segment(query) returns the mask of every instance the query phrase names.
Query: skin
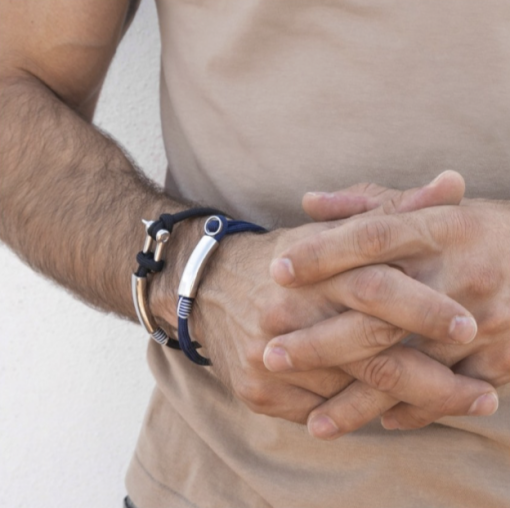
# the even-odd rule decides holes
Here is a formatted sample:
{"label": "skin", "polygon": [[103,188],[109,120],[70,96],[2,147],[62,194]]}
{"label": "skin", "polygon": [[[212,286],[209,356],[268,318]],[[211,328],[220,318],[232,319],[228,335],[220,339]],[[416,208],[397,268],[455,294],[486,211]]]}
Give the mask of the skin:
{"label": "skin", "polygon": [[[92,125],[93,113],[105,74],[134,10],[127,1],[81,0],[36,0],[14,1],[0,1],[0,99],[1,103],[0,150],[0,238],[35,269],[59,283],[92,306],[135,320],[129,279],[136,266],[134,259],[143,242],[144,232],[139,220],[188,208],[190,204],[172,200],[137,170],[121,148]],[[303,372],[270,372],[261,360],[267,343],[276,336],[313,326],[328,319],[342,319],[350,334],[360,340],[352,345],[354,359],[377,358],[380,352],[423,373],[434,368],[435,379],[426,386],[427,396],[424,401],[422,376],[409,384],[409,394],[387,385],[383,391],[374,389],[374,399],[391,396],[441,414],[466,414],[476,399],[495,390],[487,382],[458,374],[416,350],[405,358],[398,345],[403,333],[387,333],[391,326],[430,338],[431,343],[455,348],[474,337],[475,327],[471,314],[462,304],[394,268],[386,267],[388,280],[416,298],[409,315],[414,319],[403,319],[397,301],[363,293],[364,280],[376,277],[381,268],[370,266],[359,268],[358,278],[342,275],[295,290],[284,289],[271,279],[268,268],[271,260],[302,240],[336,228],[337,222],[322,222],[288,230],[278,230],[262,236],[244,234],[225,240],[205,272],[191,323],[194,337],[205,346],[213,361],[215,371],[236,396],[256,412],[304,423],[312,410],[351,385],[354,373],[368,383],[373,376],[367,371],[367,378],[338,364],[313,368]],[[154,315],[169,331],[175,327],[176,288],[185,263],[201,235],[203,221],[197,220],[176,227],[165,253],[166,269],[151,282],[150,304]],[[360,206],[382,215],[443,204],[458,204],[463,195],[463,182],[446,179],[424,189],[362,197],[350,204],[345,202],[346,215],[357,213]],[[456,334],[450,334],[451,321],[460,317],[465,320]],[[350,409],[353,418],[360,411],[354,404]],[[381,403],[370,406],[379,412]]]}
{"label": "skin", "polygon": [[[507,202],[484,200],[463,200],[462,205],[429,208],[391,216],[369,215],[353,219],[342,227],[336,227],[318,235],[304,239],[283,253],[272,265],[273,278],[285,287],[300,288],[355,271],[366,264],[381,269],[380,275],[366,283],[374,285],[367,291],[388,292],[382,263],[389,263],[408,277],[422,282],[452,297],[471,311],[478,324],[476,340],[461,347],[434,344],[419,334],[412,334],[404,347],[396,345],[406,355],[415,348],[451,367],[452,372],[485,380],[496,387],[510,382],[510,344],[507,332],[510,322],[510,295],[509,284],[510,272],[505,261],[510,253],[510,207]],[[284,348],[292,364],[291,371],[312,369],[319,365],[338,364],[345,356],[341,344],[347,338],[331,329],[327,334],[316,325],[307,330],[275,338],[266,350],[266,364],[270,364],[269,356],[274,348]],[[418,408],[403,391],[413,373],[397,363],[387,360],[387,349],[378,361],[389,371],[398,371],[396,384],[402,387],[401,403],[389,396],[378,412],[384,413],[383,424],[389,429],[412,429],[422,427],[437,419],[438,413],[424,404]],[[343,433],[343,413],[359,396],[365,396],[366,389],[361,382],[354,382],[348,389],[316,409],[309,417],[322,420],[324,429],[329,421],[337,429],[328,436],[324,433],[318,437],[337,437]],[[320,219],[336,216],[338,195],[327,196],[307,196],[304,205],[311,215]],[[368,368],[366,363],[356,361],[344,369],[360,380],[359,371]],[[359,421],[368,421],[376,415],[368,403]],[[491,394],[479,401],[479,405],[496,404]],[[312,343],[317,355],[305,357]]]}

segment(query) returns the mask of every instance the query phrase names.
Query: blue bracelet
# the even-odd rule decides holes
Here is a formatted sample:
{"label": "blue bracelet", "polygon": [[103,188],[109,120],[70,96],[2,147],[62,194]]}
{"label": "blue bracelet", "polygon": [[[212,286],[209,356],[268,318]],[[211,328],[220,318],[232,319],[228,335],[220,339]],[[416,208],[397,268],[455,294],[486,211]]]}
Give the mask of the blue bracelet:
{"label": "blue bracelet", "polygon": [[211,208],[194,208],[173,214],[163,213],[157,221],[141,221],[145,224],[146,234],[143,250],[137,254],[138,269],[132,276],[132,297],[136,313],[141,324],[152,338],[160,344],[175,349],[180,349],[178,341],[169,337],[165,331],[159,325],[149,309],[148,292],[148,275],[161,272],[164,266],[162,258],[164,246],[168,241],[173,230],[174,225],[185,220],[215,214],[222,214],[219,210]]}
{"label": "blue bracelet", "polygon": [[178,318],[178,339],[180,347],[188,359],[201,366],[211,366],[211,361],[198,353],[189,333],[188,320],[191,313],[202,274],[209,259],[217,248],[221,240],[227,235],[246,232],[264,233],[265,229],[257,225],[245,221],[229,220],[222,215],[208,217],[204,227],[205,234],[197,245],[189,259],[183,272],[178,290],[177,314]]}

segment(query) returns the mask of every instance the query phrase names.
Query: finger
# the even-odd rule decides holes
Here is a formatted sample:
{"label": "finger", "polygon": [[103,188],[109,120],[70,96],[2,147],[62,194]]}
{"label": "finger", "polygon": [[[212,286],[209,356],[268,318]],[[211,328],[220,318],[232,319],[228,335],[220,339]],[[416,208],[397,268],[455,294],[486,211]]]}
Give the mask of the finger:
{"label": "finger", "polygon": [[374,388],[388,394],[401,401],[445,414],[465,414],[477,397],[486,393],[494,392],[494,388],[487,382],[455,374],[452,370],[413,348],[398,345],[371,358],[352,363],[344,366],[344,370],[352,376]]}
{"label": "finger", "polygon": [[252,412],[269,416],[282,418],[292,422],[304,424],[306,421],[309,413],[316,407],[325,401],[326,399],[310,391],[282,381],[278,381],[273,378],[269,381],[260,379],[246,379],[242,382],[236,385],[234,389],[236,396],[246,404]]}
{"label": "finger", "polygon": [[[452,416],[438,411],[429,410],[404,403],[399,403],[381,416],[381,423],[386,430],[410,430],[422,428],[436,421],[445,416]],[[497,411],[499,404],[499,400],[495,392],[491,392],[482,395],[476,399],[470,407],[467,413],[452,414],[456,416],[462,415],[471,416],[489,416],[493,414]]]}
{"label": "finger", "polygon": [[310,414],[307,421],[308,431],[311,436],[321,439],[335,439],[345,434],[357,430],[395,405],[399,402],[387,394],[379,391],[359,381],[355,381],[342,392],[314,409]]}
{"label": "finger", "polygon": [[306,390],[322,397],[325,399],[329,399],[343,390],[353,382],[355,379],[340,368],[329,368],[325,369],[320,369],[304,372],[280,373],[278,379],[284,382]]}
{"label": "finger", "polygon": [[384,201],[397,197],[401,191],[387,188],[375,184],[361,183],[348,188],[335,192],[308,192],[303,196],[302,205],[305,212],[315,221],[327,221],[347,218],[353,215],[364,213],[381,205]]}
{"label": "finger", "polygon": [[312,371],[319,368],[338,367],[350,362],[357,361],[373,356],[383,350],[401,341],[408,333],[404,329],[396,327],[380,319],[363,313],[350,310],[345,312],[338,316],[324,320],[308,328],[298,330],[275,338],[268,343],[264,352],[264,364],[268,370],[273,372],[294,371]]}
{"label": "finger", "polygon": [[290,370],[305,371],[317,368],[332,367],[369,357],[399,342],[411,332],[442,342],[467,344],[475,338],[477,331],[476,322],[466,309],[454,300],[407,276],[398,270],[384,265],[351,270],[325,282],[325,293],[330,299],[359,312],[348,311],[305,328],[299,329],[272,339],[265,348],[263,360],[267,369],[274,372]]}
{"label": "finger", "polygon": [[[389,430],[398,429],[404,430],[421,428],[430,424],[436,421],[444,415],[404,403],[400,403],[384,414],[382,420],[383,426]],[[464,359],[469,355],[478,356],[476,350],[479,349],[475,341],[469,346],[461,348],[442,343],[432,341],[419,336],[409,336],[406,341],[407,347],[413,347],[426,354],[430,357],[449,367]],[[497,386],[489,376],[485,377],[477,370],[473,369],[463,371],[455,368],[455,372],[467,376],[485,380],[495,386]]]}
{"label": "finger", "polygon": [[[453,203],[458,204],[462,198],[465,187],[461,174],[448,170],[426,187],[401,193],[397,198],[388,199],[380,207],[365,215],[344,223],[340,226],[303,239],[273,261],[270,268],[273,279],[282,286],[297,286],[325,279],[337,273],[359,266],[376,263],[386,262],[441,250],[440,246],[434,241],[423,220],[419,221],[415,216],[407,216],[406,220],[398,219],[395,214],[414,211],[418,209]],[[433,217],[436,221],[442,217]],[[448,230],[442,226],[439,230]]]}
{"label": "finger", "polygon": [[[501,386],[510,382],[510,348],[495,347],[485,348],[469,356],[457,363],[453,369],[455,373],[485,381],[496,387]],[[392,410],[385,413],[382,420],[383,426],[388,429],[417,429],[432,423],[444,415],[429,411],[407,404],[402,403],[396,406]],[[498,401],[491,396],[481,398],[468,414],[473,416],[480,415],[489,415],[496,411],[498,406]],[[436,356],[443,357],[443,363],[454,364],[458,355],[453,354],[446,355],[428,348]]]}
{"label": "finger", "polygon": [[348,271],[324,282],[324,291],[331,302],[338,302],[347,307],[383,320],[407,331],[443,342],[469,343],[475,338],[477,330],[476,322],[468,310],[451,298],[404,274],[399,270],[383,264]]}
{"label": "finger", "polygon": [[442,173],[429,184],[423,187],[411,189],[403,191],[399,194],[381,202],[380,206],[372,211],[371,214],[389,214],[409,212],[429,207],[445,205],[459,205],[464,197],[465,189],[465,182],[462,176],[458,173],[451,170],[447,170]]}
{"label": "finger", "polygon": [[[317,437],[330,439],[351,431],[367,423],[400,400],[404,401],[435,415],[463,415],[472,413],[473,409],[487,411],[487,405],[476,406],[480,398],[489,394],[493,397],[497,395],[493,387],[486,382],[454,374],[451,370],[413,349],[402,346],[397,346],[368,360],[346,365],[345,370],[362,382],[352,384],[343,392],[321,405],[311,413],[308,423],[311,433]],[[314,417],[320,417],[322,428],[327,426],[323,423],[329,419],[337,430],[334,435],[313,426]],[[365,400],[370,400],[372,404],[362,403],[356,407],[354,395],[360,388]],[[379,397],[369,391],[369,398],[363,383],[389,397]]]}
{"label": "finger", "polygon": [[304,238],[272,261],[270,268],[272,278],[280,285],[294,287],[320,281],[342,272],[365,265],[405,260],[414,257],[440,253],[441,247],[432,239],[428,230],[427,217],[417,217],[412,214],[404,214],[364,216],[344,222],[341,226],[324,230],[319,233]]}
{"label": "finger", "polygon": [[402,214],[376,215],[363,215],[338,223],[328,223],[331,227],[326,227],[316,234],[303,237],[272,261],[270,268],[272,278],[280,285],[294,287],[317,282],[354,268],[379,263],[390,263],[409,270],[412,265],[409,261],[435,261],[439,263],[441,255],[446,247],[453,245],[460,247],[478,234],[483,226],[476,214],[468,206],[439,206]]}
{"label": "finger", "polygon": [[385,188],[375,184],[358,184],[334,193],[316,192],[311,192],[304,195],[302,205],[305,212],[316,221],[325,221],[343,219],[354,215],[371,211],[375,213],[401,213],[438,205],[459,205],[465,193],[465,183],[463,177],[457,172],[449,170],[442,173],[428,185],[403,191]]}

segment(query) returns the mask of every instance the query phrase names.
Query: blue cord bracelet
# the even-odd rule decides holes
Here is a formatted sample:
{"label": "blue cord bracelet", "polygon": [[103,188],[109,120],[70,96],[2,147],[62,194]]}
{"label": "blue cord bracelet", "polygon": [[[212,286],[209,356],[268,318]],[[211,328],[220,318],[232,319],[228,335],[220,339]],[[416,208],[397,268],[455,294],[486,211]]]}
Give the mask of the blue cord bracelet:
{"label": "blue cord bracelet", "polygon": [[211,208],[193,208],[173,214],[164,213],[155,221],[142,220],[146,229],[146,236],[143,248],[137,255],[138,268],[136,272],[132,274],[132,297],[136,313],[141,325],[152,338],[161,345],[174,349],[180,349],[178,341],[168,336],[166,332],[160,326],[150,311],[148,297],[148,275],[163,271],[164,263],[162,258],[164,246],[168,241],[175,225],[185,220],[213,214],[223,214],[219,210]]}
{"label": "blue cord bracelet", "polygon": [[198,353],[189,333],[188,319],[191,313],[202,273],[209,259],[217,248],[220,242],[225,236],[245,232],[264,233],[265,229],[260,226],[245,221],[229,220],[222,215],[216,215],[208,218],[204,226],[205,234],[197,245],[189,259],[182,276],[178,291],[177,315],[178,319],[178,339],[180,347],[189,360],[201,366],[211,366],[211,361]]}

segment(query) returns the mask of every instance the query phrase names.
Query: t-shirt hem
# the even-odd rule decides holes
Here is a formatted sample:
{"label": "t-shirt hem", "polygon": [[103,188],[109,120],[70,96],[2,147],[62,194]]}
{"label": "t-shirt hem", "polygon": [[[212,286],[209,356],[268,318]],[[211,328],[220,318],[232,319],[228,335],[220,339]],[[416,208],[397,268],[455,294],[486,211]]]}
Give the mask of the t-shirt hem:
{"label": "t-shirt hem", "polygon": [[129,496],[137,508],[201,508],[198,506],[170,487],[161,483],[152,476],[135,453],[127,470],[125,481],[126,488]]}

